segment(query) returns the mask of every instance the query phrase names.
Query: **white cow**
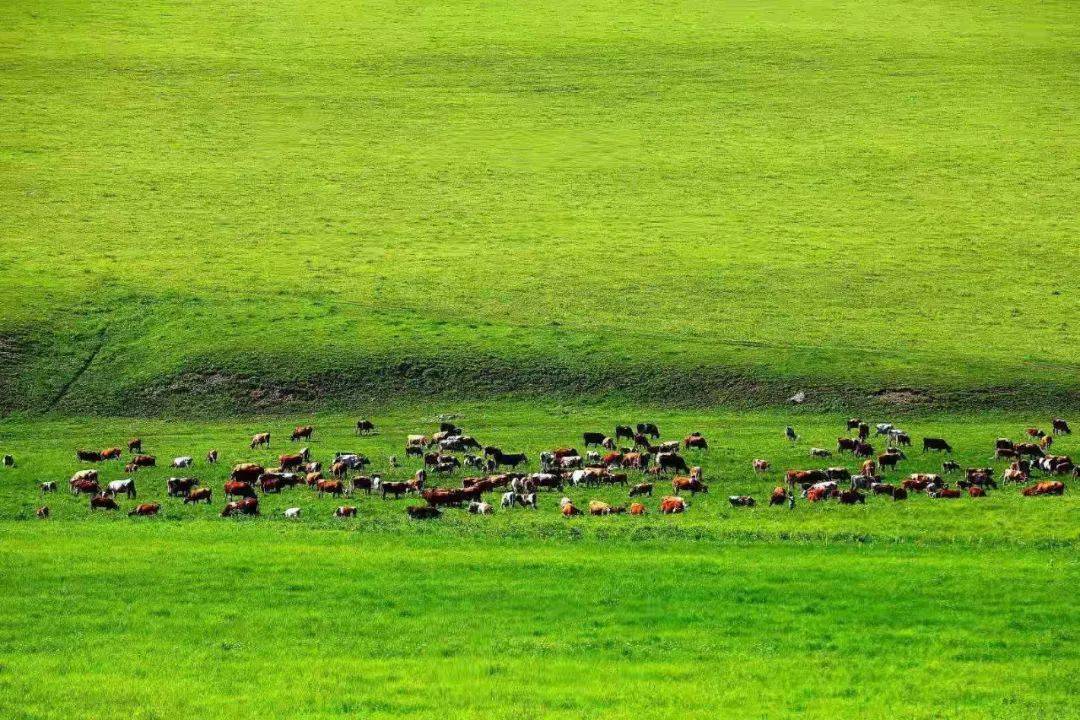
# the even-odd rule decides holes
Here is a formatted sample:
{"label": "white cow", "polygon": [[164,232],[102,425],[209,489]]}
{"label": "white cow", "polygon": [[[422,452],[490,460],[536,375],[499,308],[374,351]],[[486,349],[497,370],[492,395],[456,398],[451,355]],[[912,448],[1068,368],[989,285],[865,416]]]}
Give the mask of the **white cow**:
{"label": "white cow", "polygon": [[500,504],[502,508],[513,508],[515,504],[516,496],[515,492],[506,492],[502,494]]}
{"label": "white cow", "polygon": [[174,458],[171,464],[171,467],[176,468],[181,468],[192,467],[194,460],[192,456],[182,456]]}
{"label": "white cow", "polygon": [[126,494],[129,498],[133,498],[137,497],[135,484],[132,478],[117,480],[109,482],[107,488],[107,493],[111,495]]}
{"label": "white cow", "polygon": [[289,507],[284,512],[284,517],[289,518],[296,519],[300,517],[301,513],[301,508],[297,507]]}

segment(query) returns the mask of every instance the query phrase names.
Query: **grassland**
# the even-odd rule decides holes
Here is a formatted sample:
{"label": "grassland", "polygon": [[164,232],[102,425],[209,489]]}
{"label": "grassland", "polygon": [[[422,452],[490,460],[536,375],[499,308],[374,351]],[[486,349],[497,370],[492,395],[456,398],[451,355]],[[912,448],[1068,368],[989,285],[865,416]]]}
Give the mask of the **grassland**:
{"label": "grassland", "polygon": [[1071,597],[1080,578],[1074,550],[926,548],[843,545],[816,547],[764,544],[677,544],[627,541],[559,543],[497,539],[482,543],[418,537],[398,538],[247,523],[4,524],[0,580],[0,715],[11,718],[341,717],[479,717],[1024,718],[1076,718],[1078,617]]}
{"label": "grassland", "polygon": [[0,407],[8,410],[143,414],[345,408],[398,396],[584,395],[694,405],[775,403],[802,386],[819,409],[871,404],[965,408],[1076,408],[1080,389],[1076,223],[1079,10],[1074,3],[684,2],[663,9],[641,2],[510,4],[290,3],[54,2],[12,1],[0,8]]}

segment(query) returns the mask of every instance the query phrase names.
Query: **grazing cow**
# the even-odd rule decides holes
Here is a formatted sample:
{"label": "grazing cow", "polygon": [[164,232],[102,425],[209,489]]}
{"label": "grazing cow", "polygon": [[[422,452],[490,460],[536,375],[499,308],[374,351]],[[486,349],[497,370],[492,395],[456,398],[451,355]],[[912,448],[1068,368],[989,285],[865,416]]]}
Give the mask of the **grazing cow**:
{"label": "grazing cow", "polygon": [[792,443],[797,442],[798,436],[792,426],[787,426],[785,429],[785,435],[788,440]]}
{"label": "grazing cow", "polygon": [[254,463],[243,463],[235,465],[230,475],[230,480],[240,482],[253,483],[266,471],[262,466]]}
{"label": "grazing cow", "polygon": [[431,438],[425,435],[415,434],[407,435],[406,447],[415,447],[424,448],[430,446],[432,442]]}
{"label": "grazing cow", "polygon": [[675,514],[684,513],[688,507],[688,503],[684,498],[676,496],[666,496],[661,499],[660,512],[663,514]]}
{"label": "grazing cow", "polygon": [[1039,443],[1040,447],[1044,449],[1044,450],[1048,448],[1053,444],[1054,438],[1052,435],[1044,435],[1041,439]]}
{"label": "grazing cow", "polygon": [[1057,481],[1045,481],[1023,488],[1021,492],[1023,496],[1058,495],[1063,495],[1065,491],[1065,486],[1063,482]]}
{"label": "grazing cow", "polygon": [[928,487],[927,492],[928,496],[935,499],[959,499],[962,495],[961,491],[949,488],[929,489]]}
{"label": "grazing cow", "polygon": [[635,502],[630,505],[629,510],[629,514],[633,516],[641,516],[646,514],[647,510],[645,505],[639,502]]}
{"label": "grazing cow", "polygon": [[1041,438],[1046,434],[1041,429],[1034,427],[1028,427],[1025,431],[1028,436],[1032,438]]}
{"label": "grazing cow", "polygon": [[252,485],[248,482],[236,481],[227,481],[224,485],[224,493],[227,498],[237,497],[248,498],[255,498],[256,494]]}
{"label": "grazing cow", "polygon": [[945,460],[942,465],[942,469],[944,473],[949,473],[960,470],[960,465],[957,461],[951,460]]}
{"label": "grazing cow", "polygon": [[207,452],[206,459],[207,464],[217,464],[219,455],[217,449],[213,449]]}
{"label": "grazing cow", "polygon": [[975,498],[982,497],[986,497],[987,493],[986,493],[985,489],[979,486],[972,486],[968,488],[968,493],[970,497]]}
{"label": "grazing cow", "polygon": [[856,503],[865,504],[865,495],[857,489],[852,488],[846,490],[840,491],[838,499],[839,503],[851,505]]}
{"label": "grazing cow", "polygon": [[[354,492],[357,490],[364,490],[366,494],[371,495],[372,490],[376,488],[376,483],[371,476],[356,476],[351,479],[351,491]],[[376,480],[379,476],[375,476]]]}
{"label": "grazing cow", "polygon": [[672,452],[678,452],[680,448],[680,444],[679,441],[666,441],[660,443],[657,447],[658,451],[663,453]]}
{"label": "grazing cow", "polygon": [[94,495],[90,497],[89,506],[91,511],[98,509],[111,510],[119,510],[119,506],[111,496],[103,495]]}
{"label": "grazing cow", "polygon": [[369,434],[375,431],[375,425],[370,420],[364,419],[356,421],[355,431],[357,435]]}
{"label": "grazing cow", "polygon": [[630,426],[624,425],[616,425],[614,435],[616,439],[627,439],[632,440],[634,436],[634,431]]}
{"label": "grazing cow", "polygon": [[517,465],[527,463],[527,456],[523,453],[497,453],[493,458],[496,466],[502,466],[517,467]]}
{"label": "grazing cow", "polygon": [[1015,446],[1015,450],[1018,456],[1043,457],[1045,456],[1045,451],[1037,443],[1019,443]]}
{"label": "grazing cow", "polygon": [[810,456],[817,458],[826,458],[831,457],[832,453],[828,450],[823,448],[818,448],[814,447],[810,449]]}
{"label": "grazing cow", "polygon": [[1020,454],[1013,448],[996,448],[994,455],[994,459],[1015,459],[1020,457]]}
{"label": "grazing cow", "polygon": [[48,506],[41,506],[36,511],[36,518],[43,520],[50,518],[50,510]]}
{"label": "grazing cow", "polygon": [[859,475],[855,475],[850,478],[849,488],[853,489],[862,490],[868,490],[875,481],[877,479],[872,476]]}
{"label": "grazing cow", "polygon": [[752,464],[753,470],[757,473],[763,473],[769,471],[771,467],[771,465],[769,461],[761,459],[753,459]]}
{"label": "grazing cow", "polygon": [[651,497],[653,490],[653,483],[640,483],[629,489],[629,497],[633,497],[645,495]]}
{"label": "grazing cow", "polygon": [[658,439],[660,436],[660,432],[656,424],[652,423],[638,423],[636,427],[637,433],[650,436],[653,439]]}
{"label": "grazing cow", "polygon": [[54,493],[57,492],[57,485],[55,481],[41,482],[39,488],[42,495],[52,492]]}
{"label": "grazing cow", "polygon": [[581,515],[582,511],[575,506],[571,502],[567,502],[560,507],[560,511],[563,516],[567,518]]}
{"label": "grazing cow", "polygon": [[283,486],[283,485],[279,477],[273,474],[265,474],[257,480],[257,486],[260,487],[263,492],[269,494],[275,494],[280,492]]}
{"label": "grazing cow", "polygon": [[583,435],[583,442],[586,447],[593,446],[601,446],[606,438],[605,433],[595,432],[585,432]]}
{"label": "grazing cow", "polygon": [[997,488],[997,483],[993,478],[994,472],[994,468],[968,468],[965,472],[965,479],[968,484],[979,486]]}
{"label": "grazing cow", "polygon": [[997,438],[995,441],[995,450],[1011,450],[1015,449],[1015,444],[1010,439],[1006,438]]}
{"label": "grazing cow", "polygon": [[347,494],[347,490],[343,482],[339,480],[324,480],[317,482],[316,487],[320,498],[325,494],[330,494],[336,497],[340,497]]}
{"label": "grazing cow", "polygon": [[786,489],[782,487],[775,487],[773,491],[771,492],[769,505],[771,506],[784,504],[788,499],[788,493]]}
{"label": "grazing cow", "polygon": [[908,478],[901,483],[904,489],[920,492],[925,490],[932,486],[942,486],[943,484],[940,476],[935,474],[921,473],[912,473]]}
{"label": "grazing cow", "polygon": [[786,472],[785,478],[789,488],[794,489],[797,484],[804,488],[818,482],[827,481],[828,477],[825,471],[816,469],[807,471],[791,470]]}
{"label": "grazing cow", "polygon": [[77,460],[83,462],[99,462],[103,460],[101,453],[97,451],[92,451],[77,449],[76,452]]}
{"label": "grazing cow", "polygon": [[487,515],[493,514],[494,510],[493,506],[487,502],[471,501],[468,506],[468,512],[472,514]]}
{"label": "grazing cow", "polygon": [[864,440],[869,437],[869,425],[866,423],[860,423],[857,428],[857,435],[859,439]]}
{"label": "grazing cow", "polygon": [[69,479],[69,487],[79,481],[97,481],[99,478],[99,472],[95,469],[88,469],[84,470],[78,471]]}
{"label": "grazing cow", "polygon": [[859,441],[856,445],[853,451],[853,455],[856,457],[871,457],[874,453],[874,446],[868,443]]}
{"label": "grazing cow", "polygon": [[1011,467],[1004,470],[1003,475],[1003,482],[1008,483],[1012,482],[1017,483],[1024,483],[1028,481],[1029,477],[1028,473],[1022,470],[1018,463],[1014,463]]}
{"label": "grazing cow", "polygon": [[417,520],[424,520],[437,518],[441,515],[441,511],[435,506],[428,505],[424,506],[406,506],[406,512],[410,519]]}
{"label": "grazing cow", "polygon": [[642,470],[647,467],[651,457],[649,453],[632,452],[622,453],[622,458],[619,464],[625,468],[638,470]]}
{"label": "grazing cow", "polygon": [[143,503],[138,505],[127,514],[130,516],[154,516],[158,514],[160,510],[160,504],[156,503]]}
{"label": "grazing cow", "polygon": [[290,519],[299,519],[301,514],[301,508],[297,507],[291,507],[284,510],[283,514],[285,518]]}
{"label": "grazing cow", "polygon": [[118,494],[125,494],[130,499],[136,499],[137,493],[135,483],[131,477],[127,479],[112,481],[108,483],[105,493],[114,496]]}
{"label": "grazing cow", "polygon": [[3,466],[8,467],[15,467],[15,461],[14,457],[10,454],[3,454]]}
{"label": "grazing cow", "polygon": [[387,494],[392,494],[395,500],[400,498],[402,495],[413,491],[412,485],[407,482],[381,482],[379,489],[382,497],[385,501]]}
{"label": "grazing cow", "polygon": [[941,438],[924,437],[923,442],[923,452],[929,450],[944,451],[951,454],[952,448],[947,442],[947,441]]}
{"label": "grazing cow", "polygon": [[335,511],[334,515],[341,518],[350,517],[356,517],[357,513],[357,508],[354,506],[339,506]]}
{"label": "grazing cow", "polygon": [[862,463],[860,471],[862,475],[869,477],[877,477],[878,464],[872,459],[868,459]]}
{"label": "grazing cow", "polygon": [[299,453],[291,454],[283,454],[279,456],[279,464],[282,469],[287,470],[293,470],[301,467],[308,462],[309,456],[309,448],[305,447]]}
{"label": "grazing cow", "polygon": [[895,485],[883,483],[873,483],[870,487],[871,492],[875,495],[886,495],[893,496],[897,489]]}
{"label": "grazing cow", "polygon": [[856,429],[862,424],[862,420],[858,418],[849,418],[846,422],[846,429],[849,430]]}
{"label": "grazing cow", "polygon": [[706,440],[702,435],[693,434],[684,438],[683,445],[685,449],[707,449],[708,445]]}
{"label": "grazing cow", "polygon": [[732,507],[753,507],[757,504],[753,497],[744,495],[738,495],[734,496],[729,496],[728,500]]}
{"label": "grazing cow", "polygon": [[[535,473],[528,476],[528,478],[533,484],[535,488],[540,489],[544,488],[562,490],[564,486],[563,480],[560,475],[548,473]],[[621,477],[625,485],[625,474]]]}
{"label": "grazing cow", "polygon": [[137,467],[152,467],[156,466],[156,457],[148,455],[138,454],[133,456],[130,462],[133,465]]}
{"label": "grazing cow", "polygon": [[689,467],[684,458],[675,453],[660,453],[656,456],[657,464],[661,471],[676,471],[689,472]]}
{"label": "grazing cow", "polygon": [[681,491],[688,491],[693,495],[699,492],[708,494],[708,486],[704,484],[698,479],[691,477],[675,476],[672,481],[672,485],[673,491],[676,496],[680,495]]}
{"label": "grazing cow", "polygon": [[170,497],[185,496],[189,494],[195,486],[199,485],[199,480],[195,478],[183,477],[171,477],[167,479],[167,493]]}
{"label": "grazing cow", "polygon": [[903,446],[910,447],[912,443],[909,434],[898,429],[895,429],[889,432],[889,442],[896,446]]}
{"label": "grazing cow", "polygon": [[221,513],[221,517],[227,517],[237,515],[250,515],[255,516],[259,515],[259,508],[258,499],[253,496],[251,497],[246,497],[240,500],[227,503]]}
{"label": "grazing cow", "polygon": [[1062,418],[1054,418],[1052,421],[1052,430],[1053,434],[1071,434],[1071,430],[1067,422]]}
{"label": "grazing cow", "polygon": [[253,436],[250,444],[250,448],[253,449],[257,447],[264,446],[269,447],[270,443],[270,432],[264,432],[262,433],[258,433]]}
{"label": "grazing cow", "polygon": [[184,504],[203,502],[210,504],[212,500],[212,491],[210,487],[192,489],[184,498]]}
{"label": "grazing cow", "polygon": [[171,465],[172,468],[185,468],[193,466],[194,458],[190,456],[181,456],[173,459]]}
{"label": "grazing cow", "polygon": [[829,467],[825,471],[828,480],[840,482],[846,481],[850,481],[852,477],[851,471],[845,467]]}
{"label": "grazing cow", "polygon": [[895,469],[900,461],[900,456],[893,453],[883,453],[878,456],[878,464],[883,470],[888,467],[888,468]]}
{"label": "grazing cow", "polygon": [[908,497],[908,492],[905,488],[901,487],[900,488],[896,488],[892,494],[893,500],[896,501],[906,500]]}
{"label": "grazing cow", "polygon": [[887,436],[890,431],[894,429],[894,425],[891,423],[877,423],[875,426],[875,434],[881,436]]}
{"label": "grazing cow", "polygon": [[100,455],[103,460],[119,460],[122,454],[122,449],[118,447],[111,447],[101,451]]}
{"label": "grazing cow", "polygon": [[125,465],[124,470],[125,474],[133,474],[139,470],[139,466],[130,462]]}
{"label": "grazing cow", "polygon": [[307,426],[298,426],[291,432],[290,441],[297,441],[302,439],[306,440],[310,440],[314,431],[314,427],[309,425]]}
{"label": "grazing cow", "polygon": [[85,494],[96,495],[100,492],[100,484],[95,480],[79,479],[71,481],[70,486],[72,494],[77,495]]}
{"label": "grazing cow", "polygon": [[134,438],[128,441],[127,445],[129,452],[137,453],[142,451],[142,442],[141,438]]}
{"label": "grazing cow", "polygon": [[861,441],[857,438],[838,437],[837,442],[837,452],[854,452]]}

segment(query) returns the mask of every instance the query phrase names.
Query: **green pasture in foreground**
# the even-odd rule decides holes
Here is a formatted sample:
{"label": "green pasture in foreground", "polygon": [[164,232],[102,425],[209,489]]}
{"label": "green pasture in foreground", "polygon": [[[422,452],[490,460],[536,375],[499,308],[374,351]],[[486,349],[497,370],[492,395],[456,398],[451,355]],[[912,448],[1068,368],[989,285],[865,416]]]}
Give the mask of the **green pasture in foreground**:
{"label": "green pasture in foreground", "polygon": [[434,537],[390,537],[245,523],[30,524],[0,521],[0,715],[7,718],[459,717],[466,718],[973,718],[1060,719],[1078,717],[1078,613],[1074,597],[1080,574],[1074,549],[940,547],[627,542],[466,541]]}
{"label": "green pasture in foreground", "polygon": [[[0,409],[137,414],[274,410],[283,403],[323,408],[408,393],[608,395],[695,404],[777,402],[804,385],[820,408],[873,401],[969,407],[1076,407],[1080,385],[1076,224],[1079,6],[1070,2],[962,3],[743,1],[478,3],[220,2],[210,4],[12,0],[0,14]],[[873,397],[874,390],[916,389]]]}

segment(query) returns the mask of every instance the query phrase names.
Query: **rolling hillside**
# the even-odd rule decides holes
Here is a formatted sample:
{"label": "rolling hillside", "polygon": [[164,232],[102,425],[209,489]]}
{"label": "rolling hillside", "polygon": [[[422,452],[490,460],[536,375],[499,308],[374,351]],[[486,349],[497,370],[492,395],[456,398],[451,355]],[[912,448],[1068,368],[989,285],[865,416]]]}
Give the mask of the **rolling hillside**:
{"label": "rolling hillside", "polygon": [[0,410],[127,413],[268,411],[288,406],[346,407],[411,394],[481,398],[503,393],[542,393],[696,405],[778,403],[800,387],[820,409],[857,405],[1026,408],[1080,406],[1078,245],[1080,10],[1073,3],[685,2],[669,8],[645,3],[287,3],[14,2],[0,9]]}

